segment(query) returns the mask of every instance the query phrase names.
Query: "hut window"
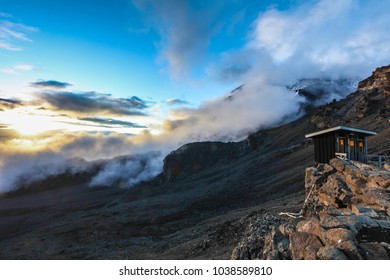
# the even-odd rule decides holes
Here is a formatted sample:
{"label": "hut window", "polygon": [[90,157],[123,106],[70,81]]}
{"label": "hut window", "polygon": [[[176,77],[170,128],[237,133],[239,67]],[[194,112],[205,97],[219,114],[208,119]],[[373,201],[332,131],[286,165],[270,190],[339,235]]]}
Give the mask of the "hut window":
{"label": "hut window", "polygon": [[339,152],[345,152],[345,142],[343,138],[340,138],[339,141]]}
{"label": "hut window", "polygon": [[355,145],[355,140],[350,140],[349,143],[350,147],[354,147]]}
{"label": "hut window", "polygon": [[363,152],[363,148],[364,146],[363,141],[359,141],[358,143],[358,147],[360,152]]}

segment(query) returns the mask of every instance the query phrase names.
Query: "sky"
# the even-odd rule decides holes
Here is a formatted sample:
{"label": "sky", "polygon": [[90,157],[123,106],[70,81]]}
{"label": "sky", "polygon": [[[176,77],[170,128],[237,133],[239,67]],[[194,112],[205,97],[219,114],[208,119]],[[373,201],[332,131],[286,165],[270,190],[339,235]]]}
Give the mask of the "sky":
{"label": "sky", "polygon": [[[22,162],[31,169],[37,162],[48,163],[78,156],[90,160],[158,150],[161,158],[170,151],[188,142],[207,140],[235,141],[262,127],[269,127],[301,116],[300,104],[306,101],[287,88],[303,79],[324,78],[334,80],[348,78],[352,83],[368,76],[377,67],[390,64],[389,1],[352,0],[286,0],[282,1],[262,0],[245,1],[233,0],[204,1],[200,0],[134,0],[96,1],[76,0],[59,1],[49,0],[0,0],[0,174],[13,174],[14,168]],[[323,102],[344,97],[352,88],[330,92]],[[232,90],[242,86],[232,95]]]}

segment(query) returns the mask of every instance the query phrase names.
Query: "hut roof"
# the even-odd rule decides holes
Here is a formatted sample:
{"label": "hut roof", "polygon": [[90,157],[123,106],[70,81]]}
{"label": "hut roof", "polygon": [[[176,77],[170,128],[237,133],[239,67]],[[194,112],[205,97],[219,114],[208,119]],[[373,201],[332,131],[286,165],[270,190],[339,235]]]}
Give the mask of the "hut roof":
{"label": "hut roof", "polygon": [[360,133],[368,136],[369,135],[375,135],[378,133],[371,131],[354,128],[349,127],[345,126],[338,126],[336,127],[335,127],[323,130],[305,135],[305,138],[310,138],[314,137],[331,132],[342,130],[347,131]]}

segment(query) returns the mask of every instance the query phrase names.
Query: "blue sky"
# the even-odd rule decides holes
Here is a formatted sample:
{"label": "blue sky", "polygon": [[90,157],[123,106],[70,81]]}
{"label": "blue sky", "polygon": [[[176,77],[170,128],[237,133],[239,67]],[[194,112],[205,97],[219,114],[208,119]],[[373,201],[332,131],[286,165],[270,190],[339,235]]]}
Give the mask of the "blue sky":
{"label": "blue sky", "polygon": [[[92,1],[69,0],[64,1],[22,0],[0,0],[1,12],[11,16],[1,18],[36,29],[23,31],[29,39],[15,42],[15,47],[23,50],[12,52],[0,49],[0,68],[9,69],[18,65],[30,65],[36,69],[13,77],[2,75],[1,80],[2,84],[19,84],[27,84],[37,79],[52,79],[71,83],[79,90],[107,92],[120,97],[136,95],[146,99],[161,101],[172,98],[185,99],[196,105],[208,98],[220,95],[229,90],[241,81],[221,82],[208,75],[207,68],[212,61],[218,61],[222,53],[229,50],[240,49],[246,42],[247,30],[260,11],[270,5],[285,8],[290,1],[282,1],[276,4],[271,1],[252,1],[244,4],[240,1],[130,1],[126,0],[106,1],[102,0]],[[193,46],[185,46],[181,49],[169,49],[173,43],[166,40],[175,39],[169,32],[178,32],[180,27],[171,26],[181,22],[168,17],[173,16],[178,17],[180,13],[189,19],[180,24],[193,24],[195,30],[188,30],[188,36],[195,35]],[[168,59],[163,51],[178,51],[177,56],[190,56],[175,64]],[[205,21],[203,26],[191,21]]]}

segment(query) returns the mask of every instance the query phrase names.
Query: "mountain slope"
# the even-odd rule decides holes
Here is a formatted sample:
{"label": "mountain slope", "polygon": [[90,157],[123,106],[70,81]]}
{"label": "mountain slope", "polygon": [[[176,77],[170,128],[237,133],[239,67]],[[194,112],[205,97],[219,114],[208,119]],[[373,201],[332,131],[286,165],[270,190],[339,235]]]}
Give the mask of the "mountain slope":
{"label": "mountain slope", "polygon": [[[48,197],[44,191],[40,193],[42,199],[35,204],[23,207],[20,201],[32,199],[32,193],[3,198],[0,210],[0,231],[13,233],[0,236],[0,258],[65,259],[73,258],[88,259],[160,259],[203,259],[210,258],[227,259],[250,220],[259,218],[271,222],[270,214],[282,211],[298,211],[305,197],[304,184],[305,168],[313,164],[313,147],[310,141],[303,138],[305,134],[324,128],[344,124],[377,131],[378,135],[369,140],[369,152],[389,154],[390,125],[389,99],[387,73],[389,66],[375,71],[372,77],[360,83],[358,91],[349,95],[345,99],[322,106],[314,114],[276,128],[261,130],[249,136],[246,140],[236,143],[207,142],[187,144],[165,157],[163,173],[151,181],[145,182],[126,191],[118,189],[97,189],[89,190],[75,185],[63,186],[61,195],[53,189]],[[52,198],[49,205],[45,197]],[[20,223],[27,225],[22,229]],[[90,199],[86,193],[92,194]]]}

